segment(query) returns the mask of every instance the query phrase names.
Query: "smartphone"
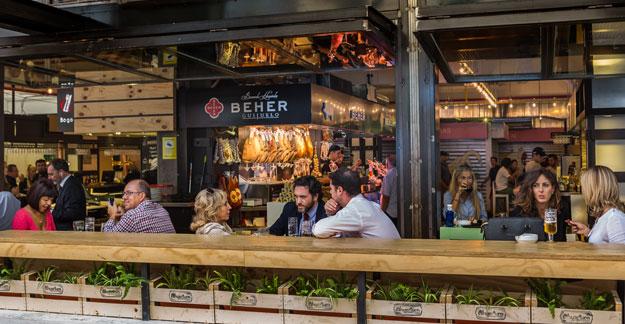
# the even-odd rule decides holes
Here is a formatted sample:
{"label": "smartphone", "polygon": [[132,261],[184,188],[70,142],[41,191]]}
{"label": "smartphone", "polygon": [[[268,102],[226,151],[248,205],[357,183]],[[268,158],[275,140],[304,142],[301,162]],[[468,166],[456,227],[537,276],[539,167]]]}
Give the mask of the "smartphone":
{"label": "smartphone", "polygon": [[112,197],[111,196],[108,200],[110,206],[115,206],[115,199]]}
{"label": "smartphone", "polygon": [[470,193],[471,193],[473,189],[474,188],[470,187],[466,189],[465,192]]}

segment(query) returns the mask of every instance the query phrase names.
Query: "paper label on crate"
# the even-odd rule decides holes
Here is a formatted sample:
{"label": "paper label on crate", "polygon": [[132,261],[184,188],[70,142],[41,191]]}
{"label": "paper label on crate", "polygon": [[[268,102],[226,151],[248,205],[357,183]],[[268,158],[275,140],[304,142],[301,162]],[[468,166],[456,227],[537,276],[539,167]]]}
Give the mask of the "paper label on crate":
{"label": "paper label on crate", "polygon": [[0,281],[0,291],[9,291],[11,290],[11,286],[9,281],[5,280],[1,280],[3,281]]}
{"label": "paper label on crate", "polygon": [[588,311],[564,310],[560,311],[560,319],[563,324],[591,324],[593,321],[593,316],[592,312]]}
{"label": "paper label on crate", "polygon": [[477,306],[475,312],[476,318],[479,320],[505,320],[507,315],[506,310],[502,307],[493,307],[481,306]]}
{"label": "paper label on crate", "polygon": [[395,315],[400,316],[421,316],[422,314],[422,307],[420,303],[395,303],[393,306],[393,311]]}
{"label": "paper label on crate", "polygon": [[107,297],[111,298],[112,297],[121,298],[123,293],[122,288],[120,287],[101,287],[100,290],[100,295],[103,297]]}
{"label": "paper label on crate", "polygon": [[188,303],[193,301],[193,296],[192,292],[188,291],[183,291],[171,290],[169,293],[169,297],[170,301],[175,302]]}
{"label": "paper label on crate", "polygon": [[232,304],[238,306],[254,306],[257,304],[257,300],[256,296],[252,295],[244,294],[237,296],[233,294],[232,299]]}
{"label": "paper label on crate", "polygon": [[42,289],[45,294],[56,294],[58,295],[63,294],[63,286],[60,284],[49,283],[45,283],[42,285]]}
{"label": "paper label on crate", "polygon": [[306,300],[306,306],[308,310],[332,310],[333,306],[332,300],[330,298],[324,297],[308,297]]}

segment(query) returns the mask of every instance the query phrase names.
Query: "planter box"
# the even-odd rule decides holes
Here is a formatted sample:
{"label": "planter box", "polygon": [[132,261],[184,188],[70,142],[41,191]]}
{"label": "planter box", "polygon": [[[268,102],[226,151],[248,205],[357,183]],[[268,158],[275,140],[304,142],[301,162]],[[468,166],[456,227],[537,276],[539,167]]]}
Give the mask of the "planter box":
{"label": "planter box", "polygon": [[125,287],[103,286],[86,285],[86,275],[78,279],[81,284],[83,307],[83,315],[91,315],[109,317],[118,317],[138,319],[142,319],[141,292],[141,287],[131,287],[125,299],[121,300]]}
{"label": "planter box", "polygon": [[67,314],[83,314],[82,296],[81,285],[77,284],[73,284],[56,282],[45,282],[35,281],[36,276],[36,272],[32,271],[24,274],[25,281],[26,303],[26,310],[31,311],[36,311]]}
{"label": "planter box", "polygon": [[[532,298],[531,319],[532,323],[549,324],[622,324],[622,304],[616,291],[612,291],[614,298],[615,309],[612,311],[603,311],[576,309],[555,308],[555,318],[553,318],[548,308],[544,307],[538,307],[536,297],[532,293]],[[577,305],[581,296],[563,295],[563,304],[573,305]]]}
{"label": "planter box", "polygon": [[0,280],[0,309],[19,310],[26,310],[25,283],[24,278],[24,274],[21,277],[22,280]]}
{"label": "planter box", "polygon": [[158,277],[150,282],[150,318],[156,320],[162,320],[188,322],[215,323],[213,305],[214,307],[214,295],[212,291],[200,290],[187,290],[163,288],[155,288],[162,277]]}
{"label": "planter box", "polygon": [[407,302],[397,301],[380,300],[372,299],[372,290],[367,291],[366,300],[367,323],[381,323],[385,324],[410,322],[415,323],[422,323],[422,319],[428,319],[445,320],[445,312],[446,312],[444,296],[449,286],[445,286],[442,290],[442,293],[438,303]]}
{"label": "planter box", "polygon": [[[513,307],[495,306],[456,304],[453,295],[453,289],[448,290],[445,298],[446,306],[446,320],[454,320],[454,322],[471,321],[501,323],[530,323],[531,309],[530,310],[531,301],[530,299],[531,291],[529,287],[525,294],[524,300],[520,300],[522,304],[518,307]],[[510,296],[518,298],[524,294],[518,293],[510,293]]]}
{"label": "planter box", "polygon": [[356,324],[357,320],[356,316],[357,312],[356,299],[352,300],[342,298],[336,299],[332,302],[330,298],[322,297],[310,297],[310,298],[294,295],[289,284],[285,284],[281,289],[284,299],[284,323],[293,324],[299,324],[306,323],[314,324],[318,323],[339,324]]}
{"label": "planter box", "polygon": [[214,294],[214,309],[215,323],[236,323],[257,324],[284,323],[283,310],[283,296],[278,294],[244,293],[240,296],[233,296],[232,292],[219,290],[221,282],[219,280],[210,284],[209,288]]}

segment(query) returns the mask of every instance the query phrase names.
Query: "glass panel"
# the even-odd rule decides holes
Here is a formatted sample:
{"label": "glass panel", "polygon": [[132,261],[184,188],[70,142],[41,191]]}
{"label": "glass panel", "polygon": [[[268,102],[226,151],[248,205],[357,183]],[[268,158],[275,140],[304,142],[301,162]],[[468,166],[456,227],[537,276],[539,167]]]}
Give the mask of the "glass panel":
{"label": "glass panel", "polygon": [[604,75],[625,73],[625,52],[622,47],[625,46],[625,22],[610,22],[606,23],[598,23],[592,24],[591,45],[590,53],[592,61],[593,71],[595,75]]}
{"label": "glass panel", "polygon": [[582,24],[575,24],[573,25],[560,25],[555,27],[555,47],[553,72],[556,74],[581,74],[585,73],[584,54],[584,29]]}
{"label": "glass panel", "polygon": [[597,140],[595,143],[596,164],[606,166],[610,168],[615,172],[625,172],[625,159],[617,158],[613,157],[620,157],[625,156],[625,140]]}
{"label": "glass panel", "polygon": [[541,68],[540,27],[536,26],[522,26],[511,28],[470,29],[468,30],[443,32],[436,33],[436,39],[443,55],[456,77],[463,76],[516,75],[540,73]]}
{"label": "glass panel", "polygon": [[625,124],[625,115],[615,115],[611,116],[595,116],[595,129],[622,129]]}

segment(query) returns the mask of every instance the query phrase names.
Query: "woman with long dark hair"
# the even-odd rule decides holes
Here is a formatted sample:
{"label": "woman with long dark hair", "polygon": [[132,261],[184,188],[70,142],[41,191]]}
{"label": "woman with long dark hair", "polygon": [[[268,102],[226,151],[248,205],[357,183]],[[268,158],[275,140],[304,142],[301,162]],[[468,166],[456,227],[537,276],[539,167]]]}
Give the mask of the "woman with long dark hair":
{"label": "woman with long dark hair", "polygon": [[554,241],[566,241],[566,221],[571,219],[569,204],[564,203],[561,198],[556,178],[551,172],[543,168],[529,172],[525,173],[519,192],[514,201],[516,208],[512,211],[510,216],[515,217],[523,216],[526,217],[539,217],[544,219],[544,213],[547,208],[552,208],[557,209],[557,231],[554,237]]}

